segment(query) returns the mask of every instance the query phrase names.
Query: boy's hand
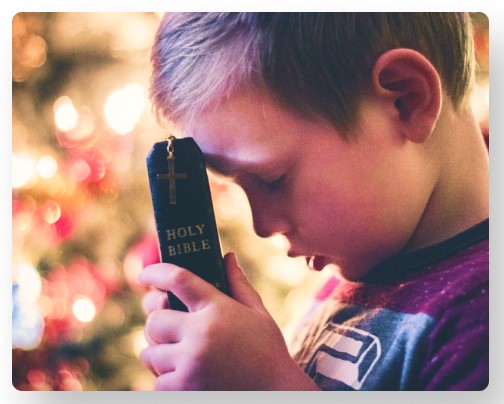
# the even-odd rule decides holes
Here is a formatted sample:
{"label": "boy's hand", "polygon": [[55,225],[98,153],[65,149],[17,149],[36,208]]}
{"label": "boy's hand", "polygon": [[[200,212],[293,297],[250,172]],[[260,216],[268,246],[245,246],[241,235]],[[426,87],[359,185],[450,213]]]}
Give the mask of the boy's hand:
{"label": "boy's hand", "polygon": [[158,292],[149,293],[144,300],[144,307],[151,312],[146,321],[146,335],[151,345],[142,352],[141,358],[145,365],[158,377],[155,386],[156,390],[317,390],[317,386],[295,363],[290,356],[280,330],[265,308],[258,294],[248,282],[238,265],[234,253],[225,256],[226,269],[233,299],[222,293],[212,285],[186,270],[170,264],[158,264],[147,267],[138,277],[140,283],[165,291],[170,290],[189,308],[188,313],[164,309],[166,302]]}

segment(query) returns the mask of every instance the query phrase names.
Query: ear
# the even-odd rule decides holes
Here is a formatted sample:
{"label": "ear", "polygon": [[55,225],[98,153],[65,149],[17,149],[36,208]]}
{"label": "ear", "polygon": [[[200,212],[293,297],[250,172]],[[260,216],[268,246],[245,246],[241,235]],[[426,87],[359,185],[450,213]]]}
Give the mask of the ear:
{"label": "ear", "polygon": [[414,50],[398,48],[390,50],[382,54],[375,62],[372,72],[372,83],[374,92],[391,107],[386,109],[392,112],[393,119],[398,120],[403,136],[416,143],[424,142],[433,131],[441,110],[442,94],[440,77],[433,65],[421,54]]}

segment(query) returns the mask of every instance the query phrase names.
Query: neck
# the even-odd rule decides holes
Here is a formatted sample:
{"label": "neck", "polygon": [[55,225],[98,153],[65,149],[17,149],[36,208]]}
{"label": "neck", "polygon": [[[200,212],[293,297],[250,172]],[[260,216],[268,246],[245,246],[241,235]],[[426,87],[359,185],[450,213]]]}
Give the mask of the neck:
{"label": "neck", "polygon": [[479,127],[470,108],[455,112],[451,108],[447,111],[443,111],[430,141],[436,161],[439,166],[439,173],[437,181],[423,215],[405,249],[410,250],[422,248],[445,240],[467,229],[489,217],[489,174],[488,153]]}

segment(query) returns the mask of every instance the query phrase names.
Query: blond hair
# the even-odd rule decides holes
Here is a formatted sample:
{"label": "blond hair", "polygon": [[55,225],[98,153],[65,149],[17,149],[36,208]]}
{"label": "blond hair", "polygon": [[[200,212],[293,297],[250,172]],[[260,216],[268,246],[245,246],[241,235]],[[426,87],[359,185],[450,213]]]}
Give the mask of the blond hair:
{"label": "blond hair", "polygon": [[360,100],[370,86],[371,70],[376,59],[387,50],[400,47],[413,49],[423,54],[437,70],[444,88],[456,108],[463,102],[473,77],[474,61],[471,25],[468,13],[170,13],[165,16],[158,30],[152,52],[151,98],[158,114],[173,121],[192,121],[203,111],[217,105],[220,101],[245,88],[264,91],[285,107],[305,116],[325,119],[341,130],[349,127],[357,120]]}

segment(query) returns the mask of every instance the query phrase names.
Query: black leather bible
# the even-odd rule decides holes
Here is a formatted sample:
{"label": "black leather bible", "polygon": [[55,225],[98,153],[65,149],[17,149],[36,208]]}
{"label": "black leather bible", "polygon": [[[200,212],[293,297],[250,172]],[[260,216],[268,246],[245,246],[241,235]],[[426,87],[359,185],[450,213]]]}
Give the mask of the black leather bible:
{"label": "black leather bible", "polygon": [[[162,262],[171,263],[189,270],[229,295],[229,289],[226,277],[215,219],[203,154],[193,138],[178,139],[171,137],[166,141],[155,143],[147,158],[147,167]],[[168,291],[169,305],[171,309],[187,311],[186,306],[175,296]]]}

